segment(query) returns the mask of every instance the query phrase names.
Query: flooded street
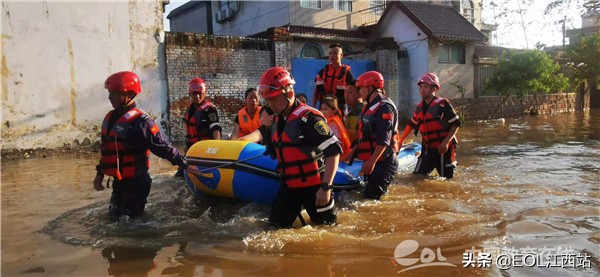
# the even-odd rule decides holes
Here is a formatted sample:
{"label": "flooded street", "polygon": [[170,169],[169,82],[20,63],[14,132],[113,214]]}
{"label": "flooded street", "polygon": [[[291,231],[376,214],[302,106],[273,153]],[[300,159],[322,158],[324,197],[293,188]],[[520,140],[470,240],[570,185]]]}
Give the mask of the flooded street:
{"label": "flooded street", "polygon": [[[599,276],[600,269],[600,110],[480,123],[469,122],[459,131],[458,170],[453,181],[413,176],[409,170],[397,176],[396,181],[382,201],[365,201],[355,192],[338,195],[338,224],[334,226],[305,227],[286,230],[273,229],[267,222],[270,207],[210,197],[194,197],[183,180],[171,178],[176,169],[167,160],[151,159],[151,173],[154,180],[145,215],[140,219],[111,222],[106,213],[111,190],[95,191],[92,185],[99,154],[26,159],[2,162],[1,175],[1,275],[7,276],[332,276]],[[513,265],[501,269],[494,264],[488,268],[478,254],[494,254],[494,263],[499,256],[511,256]],[[547,260],[557,256],[564,257],[555,264]],[[474,254],[475,264],[468,264],[469,253]],[[529,259],[518,261],[528,252]],[[573,263],[567,262],[565,257],[573,258]]]}

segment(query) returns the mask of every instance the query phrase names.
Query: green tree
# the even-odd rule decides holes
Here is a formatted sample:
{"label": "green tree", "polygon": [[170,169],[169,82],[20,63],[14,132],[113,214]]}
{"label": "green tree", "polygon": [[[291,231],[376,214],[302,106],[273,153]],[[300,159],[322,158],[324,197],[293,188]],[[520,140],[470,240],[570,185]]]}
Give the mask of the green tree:
{"label": "green tree", "polygon": [[[582,36],[578,43],[568,45],[566,49],[568,61],[567,67],[572,73],[572,79],[576,84],[586,81],[591,92],[590,97],[597,99],[600,87],[600,34]],[[591,104],[599,102],[591,100]]]}
{"label": "green tree", "polygon": [[560,66],[552,60],[548,54],[538,50],[524,50],[522,51],[509,51],[499,62],[496,70],[494,74],[487,82],[485,86],[485,90],[494,90],[504,97],[501,102],[492,115],[492,119],[498,110],[506,101],[510,96],[517,96],[520,100],[524,96],[528,95],[532,93],[537,96],[538,93],[543,93],[556,92],[567,88],[568,84],[568,80],[560,71]]}

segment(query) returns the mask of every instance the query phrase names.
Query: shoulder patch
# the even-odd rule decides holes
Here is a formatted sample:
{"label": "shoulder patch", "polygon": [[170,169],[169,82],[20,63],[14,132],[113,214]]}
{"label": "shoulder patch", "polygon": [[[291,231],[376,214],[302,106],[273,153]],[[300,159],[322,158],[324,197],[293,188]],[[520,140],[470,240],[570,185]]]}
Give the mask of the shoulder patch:
{"label": "shoulder patch", "polygon": [[153,134],[151,135],[156,135],[159,131],[159,129],[157,125],[153,125],[150,129],[150,132]]}
{"label": "shoulder patch", "polygon": [[329,127],[325,121],[324,120],[320,120],[316,122],[314,126],[315,130],[321,135],[328,135],[330,131]]}
{"label": "shoulder patch", "polygon": [[386,113],[382,114],[382,119],[385,120],[392,120],[393,118],[393,114],[391,113]]}
{"label": "shoulder patch", "polygon": [[209,113],[208,118],[209,116],[209,120],[215,122],[213,121],[217,121],[217,114],[215,113]]}

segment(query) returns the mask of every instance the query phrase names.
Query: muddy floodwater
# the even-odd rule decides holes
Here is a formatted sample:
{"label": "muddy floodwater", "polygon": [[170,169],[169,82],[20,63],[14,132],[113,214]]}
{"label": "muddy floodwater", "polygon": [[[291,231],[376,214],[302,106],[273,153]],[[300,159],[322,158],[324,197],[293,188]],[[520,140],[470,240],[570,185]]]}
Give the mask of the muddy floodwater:
{"label": "muddy floodwater", "polygon": [[581,112],[486,122],[469,122],[459,131],[458,170],[453,180],[413,176],[407,168],[399,175],[382,201],[363,200],[357,192],[338,194],[338,224],[334,226],[309,226],[281,230],[275,229],[268,224],[269,207],[213,197],[194,197],[183,180],[171,178],[177,169],[167,161],[153,157],[151,161],[152,189],[145,215],[139,219],[111,222],[106,213],[111,190],[97,192],[91,187],[99,154],[60,155],[55,157],[23,159],[1,162],[1,276],[397,276],[600,276],[600,110]]}

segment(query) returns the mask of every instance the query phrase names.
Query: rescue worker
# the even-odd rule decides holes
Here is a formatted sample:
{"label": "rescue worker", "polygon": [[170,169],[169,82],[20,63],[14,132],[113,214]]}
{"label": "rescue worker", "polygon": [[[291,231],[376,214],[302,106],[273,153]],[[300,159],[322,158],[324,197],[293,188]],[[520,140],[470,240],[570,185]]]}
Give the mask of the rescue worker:
{"label": "rescue worker", "polygon": [[347,83],[344,94],[346,103],[344,124],[348,135],[351,142],[355,141],[357,137],[357,133],[358,123],[360,119],[360,114],[364,106],[363,100],[361,97],[355,84],[355,79]]}
{"label": "rescue worker", "polygon": [[257,92],[255,88],[248,88],[245,93],[245,100],[246,106],[240,110],[234,120],[234,126],[233,131],[231,136],[231,140],[235,140],[239,138],[247,135],[258,129],[261,125],[260,117],[259,114],[261,106],[258,105],[258,97]]}
{"label": "rescue worker", "polygon": [[448,100],[435,95],[440,88],[440,83],[438,77],[432,73],[428,73],[421,76],[417,83],[422,100],[417,106],[411,120],[406,127],[400,139],[401,144],[413,129],[420,131],[422,138],[422,153],[415,168],[414,173],[417,174],[427,175],[435,168],[440,176],[448,179],[453,178],[454,173],[457,163],[455,159],[456,153],[457,141],[455,136],[462,123],[459,118],[454,109]]}
{"label": "rescue worker", "polygon": [[337,44],[333,44],[329,46],[329,64],[319,71],[316,77],[315,84],[315,92],[313,93],[312,104],[313,107],[317,107],[316,105],[317,101],[321,101],[326,95],[334,95],[338,100],[339,109],[344,110],[343,104],[345,104],[344,95],[344,90],[347,82],[355,79],[351,71],[351,67],[348,65],[341,64],[343,53],[341,45]]}
{"label": "rescue worker", "polygon": [[135,217],[142,214],[151,188],[152,180],[148,172],[149,168],[149,156],[150,152],[160,157],[168,160],[173,164],[185,169],[188,167],[184,156],[165,139],[153,119],[143,111],[138,108],[134,99],[141,91],[141,86],[139,78],[134,72],[122,71],[111,75],[106,79],[104,86],[109,92],[109,99],[114,109],[107,114],[102,122],[101,139],[101,158],[99,163],[96,167],[97,174],[93,182],[94,188],[99,191],[104,189],[102,182],[105,174],[113,178],[113,188],[109,208],[109,214],[117,218],[124,215]]}
{"label": "rescue worker", "polygon": [[186,145],[188,150],[194,143],[202,140],[211,139],[220,140],[222,130],[219,121],[217,108],[211,102],[206,99],[207,91],[207,83],[201,78],[193,78],[189,84],[189,94],[193,102],[190,106],[186,114],[185,120],[187,129]]}
{"label": "rescue worker", "polygon": [[[215,106],[211,102],[206,99],[207,91],[207,83],[201,78],[193,78],[189,83],[188,93],[192,100],[192,102],[185,115],[184,121],[186,125],[186,152],[195,143],[202,140],[213,139],[220,140],[222,129],[219,122],[218,112]],[[182,168],[180,167],[174,176],[182,178],[184,177]]]}
{"label": "rescue worker", "polygon": [[334,224],[337,218],[332,191],[332,184],[342,150],[339,140],[332,134],[321,112],[298,101],[295,97],[293,87],[295,81],[287,70],[281,67],[273,67],[264,72],[260,78],[258,89],[260,97],[263,98],[276,115],[275,122],[272,127],[272,145],[268,152],[278,160],[278,171],[281,175],[282,185],[273,203],[269,222],[282,227],[291,227],[298,216],[303,220],[300,214],[303,205],[314,224]]}
{"label": "rescue worker", "polygon": [[398,168],[397,154],[400,147],[397,130],[398,112],[394,104],[385,94],[383,77],[378,71],[369,71],[359,76],[356,82],[356,86],[366,103],[363,109],[360,117],[358,133],[358,138],[349,161],[355,157],[364,162],[360,172],[366,176],[367,183],[364,193],[364,198],[375,199],[380,199],[387,191],[387,189],[393,180]]}

